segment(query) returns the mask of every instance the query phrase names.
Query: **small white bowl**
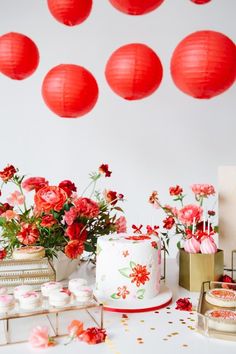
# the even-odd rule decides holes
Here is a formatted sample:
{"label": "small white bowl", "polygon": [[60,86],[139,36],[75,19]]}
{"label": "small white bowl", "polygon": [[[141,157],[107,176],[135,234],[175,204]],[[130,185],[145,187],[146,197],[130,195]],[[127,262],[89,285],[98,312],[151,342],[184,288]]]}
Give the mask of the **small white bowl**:
{"label": "small white bowl", "polygon": [[62,287],[61,283],[54,281],[50,281],[52,282],[49,282],[42,284],[41,289],[42,294],[44,297],[48,297],[52,291],[56,290],[60,290]]}
{"label": "small white bowl", "polygon": [[83,303],[91,301],[93,296],[93,292],[91,288],[86,286],[79,286],[76,288],[74,288],[74,294],[75,296],[77,301]]}
{"label": "small white bowl", "polygon": [[70,296],[67,292],[62,289],[61,290],[57,289],[50,292],[49,297],[49,304],[56,307],[63,307],[67,305],[70,301]]}

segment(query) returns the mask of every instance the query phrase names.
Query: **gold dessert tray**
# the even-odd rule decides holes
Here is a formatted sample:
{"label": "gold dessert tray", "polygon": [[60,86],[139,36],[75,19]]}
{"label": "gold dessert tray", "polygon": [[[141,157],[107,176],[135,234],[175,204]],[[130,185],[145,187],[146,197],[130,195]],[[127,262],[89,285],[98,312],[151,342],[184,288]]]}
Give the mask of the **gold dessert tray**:
{"label": "gold dessert tray", "polygon": [[[31,329],[37,326],[41,325],[40,321],[49,324],[50,333],[50,337],[62,337],[68,335],[67,328],[72,319],[82,319],[86,323],[87,319],[92,320],[93,325],[103,328],[103,304],[99,303],[94,295],[92,300],[85,304],[80,303],[72,298],[71,303],[63,307],[55,307],[50,305],[47,299],[42,299],[41,306],[33,311],[19,309],[19,303],[16,304],[15,308],[7,313],[0,313],[0,324],[3,328],[0,332],[0,346],[2,346],[10,344],[23,343],[27,341],[30,333],[26,333],[25,338],[22,340],[22,334],[20,335],[20,339],[13,339],[17,336],[17,332],[22,332],[22,327],[25,327],[26,322],[18,322],[25,320],[28,322],[30,318],[34,318],[32,321]],[[70,315],[66,316],[67,312]]]}
{"label": "gold dessert tray", "polygon": [[219,307],[211,304],[207,302],[205,296],[207,291],[218,288],[231,289],[236,290],[236,283],[230,283],[209,281],[203,283],[202,286],[198,305],[197,314],[197,321],[196,328],[198,332],[206,336],[209,336],[214,338],[227,340],[232,341],[236,341],[236,332],[231,332],[220,330],[216,330],[211,328],[210,321],[213,321],[223,324],[230,320],[215,319],[213,318],[210,319],[205,315],[208,310],[217,310],[222,309],[236,311],[236,307]]}
{"label": "gold dessert tray", "polygon": [[20,260],[8,259],[0,261],[0,286],[7,287],[14,287],[25,284],[29,285],[33,285],[35,289],[38,289],[41,284],[47,282],[55,280],[56,276],[55,271],[50,261],[46,257],[39,260]]}

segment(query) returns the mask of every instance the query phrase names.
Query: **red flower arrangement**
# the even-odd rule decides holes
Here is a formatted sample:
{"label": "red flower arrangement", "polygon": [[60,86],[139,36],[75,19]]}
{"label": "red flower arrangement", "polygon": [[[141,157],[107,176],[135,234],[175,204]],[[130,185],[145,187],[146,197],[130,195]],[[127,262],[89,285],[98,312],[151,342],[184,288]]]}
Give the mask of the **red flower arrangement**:
{"label": "red flower arrangement", "polygon": [[[10,165],[4,168],[0,173],[0,177],[2,184],[0,195],[2,197],[3,187],[9,184],[13,184],[17,189],[7,199],[8,203],[0,202],[0,226],[2,230],[2,237],[0,243],[0,259],[10,256],[15,248],[28,245],[39,245],[45,247],[46,255],[50,258],[57,255],[59,251],[64,252],[69,258],[74,259],[81,255],[84,250],[90,253],[92,261],[95,257],[97,237],[115,232],[126,232],[126,220],[124,216],[119,216],[118,213],[124,211],[116,205],[123,200],[123,195],[113,191],[106,192],[103,194],[96,190],[95,187],[98,180],[103,177],[110,177],[111,172],[106,164],[102,164],[97,172],[90,174],[91,181],[85,191],[80,195],[76,194],[77,188],[73,182],[69,180],[65,180],[56,185],[50,185],[48,181],[43,177],[34,177],[26,178],[20,175],[18,170],[14,166]],[[34,204],[27,208],[25,192],[34,192]],[[89,198],[83,194],[91,187],[92,192]]]}
{"label": "red flower arrangement", "polygon": [[148,267],[137,264],[136,266],[132,268],[132,273],[130,274],[130,278],[132,278],[131,282],[134,283],[136,283],[137,288],[138,287],[142,284],[144,285],[147,280],[148,282],[149,278],[150,272],[148,272],[147,268]]}
{"label": "red flower arrangement", "polygon": [[188,204],[184,205],[185,195],[181,186],[177,185],[169,188],[169,194],[173,199],[173,201],[179,203],[179,208],[168,205],[163,205],[160,201],[157,191],[154,191],[149,198],[149,203],[155,207],[165,212],[165,218],[163,221],[163,232],[159,233],[165,246],[166,250],[171,236],[180,235],[182,239],[176,244],[179,248],[184,247],[185,251],[191,253],[214,253],[217,251],[217,247],[214,241],[213,237],[218,231],[218,226],[213,226],[215,213],[211,208],[203,208],[203,203],[209,200],[210,197],[215,195],[215,190],[213,186],[208,184],[194,184],[191,188],[195,198],[196,204]]}
{"label": "red flower arrangement", "polygon": [[192,304],[189,300],[189,298],[181,298],[176,301],[176,308],[177,310],[186,311],[192,311]]}

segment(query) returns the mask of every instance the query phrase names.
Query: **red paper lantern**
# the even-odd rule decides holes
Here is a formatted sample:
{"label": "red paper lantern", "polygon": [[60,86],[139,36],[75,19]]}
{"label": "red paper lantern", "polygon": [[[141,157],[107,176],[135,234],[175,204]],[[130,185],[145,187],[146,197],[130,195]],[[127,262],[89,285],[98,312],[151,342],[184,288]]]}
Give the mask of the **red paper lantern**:
{"label": "red paper lantern", "polygon": [[19,33],[12,32],[5,34],[0,37],[0,69],[1,73],[15,80],[22,80],[28,77],[34,73],[38,66],[39,60],[39,52],[37,47],[35,43],[28,37]]}
{"label": "red paper lantern", "polygon": [[105,73],[106,78],[109,85],[114,92],[120,96],[128,100],[136,100],[144,98],[152,94],[159,86],[161,82],[163,73],[162,65],[160,59],[154,51],[146,45],[134,43],[135,44],[129,44],[121,47],[114,52],[109,59],[106,66]]}
{"label": "red paper lantern", "polygon": [[66,118],[75,118],[80,117],[88,113],[96,104],[98,97],[98,86],[96,80],[90,72],[81,66],[70,64],[62,64],[53,68],[49,71],[44,79],[42,86],[42,95],[47,106],[57,115]]}
{"label": "red paper lantern", "polygon": [[62,23],[68,26],[73,26],[78,25],[85,21],[89,15],[91,11],[92,7],[92,0],[47,0],[48,6],[49,9],[54,18],[61,23]]}
{"label": "red paper lantern", "polygon": [[196,4],[201,5],[205,4],[210,2],[212,0],[189,0]]}
{"label": "red paper lantern", "polygon": [[211,98],[224,92],[234,83],[236,75],[236,47],[232,40],[225,35],[221,33],[213,31],[199,31],[189,35],[181,41],[174,51],[171,61],[171,74],[174,82],[180,90],[189,95],[200,99]]}
{"label": "red paper lantern", "polygon": [[164,0],[109,0],[112,5],[117,9],[122,12],[131,15],[142,15],[150,12],[154,10],[162,4]]}

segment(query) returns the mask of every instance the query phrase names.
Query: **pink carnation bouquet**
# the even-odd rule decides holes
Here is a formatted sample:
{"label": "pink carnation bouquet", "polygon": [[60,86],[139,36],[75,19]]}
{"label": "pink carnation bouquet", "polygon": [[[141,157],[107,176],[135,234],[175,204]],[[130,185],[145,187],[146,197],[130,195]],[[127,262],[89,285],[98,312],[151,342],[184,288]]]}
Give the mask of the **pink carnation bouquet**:
{"label": "pink carnation bouquet", "polygon": [[[43,177],[31,177],[27,178],[23,175],[20,175],[18,169],[11,165],[4,168],[0,173],[0,180],[2,183],[0,186],[0,226],[1,230],[0,251],[0,259],[10,256],[15,248],[27,246],[43,246],[49,259],[57,255],[59,250],[63,252],[72,260],[78,257],[86,250],[91,256],[91,261],[95,257],[97,238],[102,235],[106,235],[114,232],[121,233],[126,232],[126,220],[122,213],[123,211],[119,205],[123,201],[124,195],[112,190],[106,190],[102,193],[96,190],[97,181],[102,178],[111,176],[111,172],[107,164],[102,164],[99,168],[97,172],[90,174],[90,183],[81,194],[73,182],[69,180],[64,180],[57,184],[52,185]],[[3,195],[3,190],[10,185],[14,187],[13,191],[6,197],[6,201],[2,201]],[[31,194],[31,198],[34,202],[29,207],[27,204],[27,194]],[[88,197],[84,194],[90,192]]]}
{"label": "pink carnation bouquet", "polygon": [[165,218],[163,221],[163,231],[161,234],[167,249],[171,235],[180,235],[182,239],[176,244],[180,248],[184,248],[187,253],[217,253],[217,248],[214,237],[218,231],[218,227],[214,224],[215,211],[211,209],[208,209],[206,205],[210,198],[214,197],[215,193],[214,186],[207,184],[195,184],[190,187],[196,203],[192,203],[184,204],[186,196],[184,193],[183,188],[178,185],[169,188],[169,193],[176,205],[165,205],[160,202],[157,191],[154,191],[149,198],[149,203],[153,205],[156,208],[163,210],[165,214]]}

